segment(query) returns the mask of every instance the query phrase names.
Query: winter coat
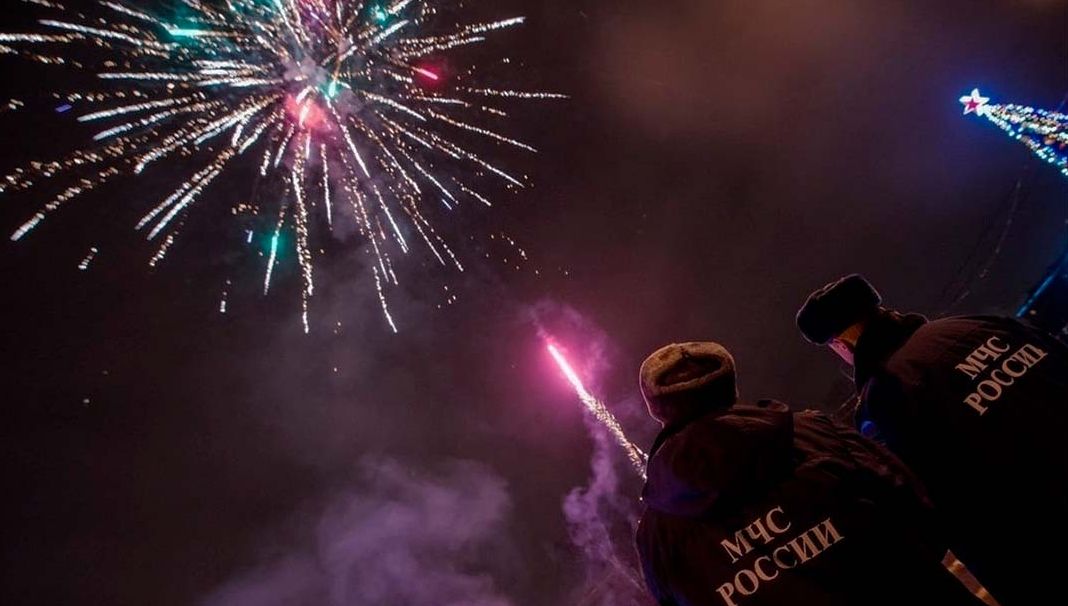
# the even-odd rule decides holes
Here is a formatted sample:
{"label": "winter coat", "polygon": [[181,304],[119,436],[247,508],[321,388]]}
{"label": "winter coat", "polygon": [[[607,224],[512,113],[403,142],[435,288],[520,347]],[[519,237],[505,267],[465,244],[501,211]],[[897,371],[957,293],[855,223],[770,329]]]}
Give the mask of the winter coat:
{"label": "winter coat", "polygon": [[957,317],[928,322],[897,314],[878,318],[862,335],[855,351],[856,377],[862,400],[857,419],[909,465],[925,485],[951,534],[951,548],[1003,606],[1058,603],[1064,599],[1064,552],[1068,450],[1064,434],[1068,417],[1068,351],[1050,336],[1013,319],[992,317]]}
{"label": "winter coat", "polygon": [[782,404],[765,402],[757,406],[736,406],[662,433],[652,451],[644,493],[646,508],[637,531],[637,545],[647,585],[661,606],[866,605],[885,606],[905,604],[978,605],[978,601],[940,564],[946,546],[936,532],[930,505],[903,465],[881,447],[817,412],[792,413]]}

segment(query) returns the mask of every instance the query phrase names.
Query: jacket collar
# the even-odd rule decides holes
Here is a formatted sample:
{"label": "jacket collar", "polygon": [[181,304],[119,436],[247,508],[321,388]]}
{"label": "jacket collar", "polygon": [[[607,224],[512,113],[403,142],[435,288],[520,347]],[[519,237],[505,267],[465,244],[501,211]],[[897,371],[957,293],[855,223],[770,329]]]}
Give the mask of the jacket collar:
{"label": "jacket collar", "polygon": [[656,437],[648,454],[648,460],[651,460],[654,455],[668,439],[685,429],[694,422],[711,414],[719,415],[727,412],[730,408],[725,408],[708,411],[695,417],[676,422],[663,427]]}
{"label": "jacket collar", "polygon": [[686,424],[663,431],[657,440],[647,466],[648,477],[642,492],[643,500],[649,508],[664,513],[687,517],[702,516],[724,498],[745,498],[760,491],[770,482],[779,477],[790,464],[793,429],[793,416],[785,404],[771,401],[749,405],[737,405],[724,410],[712,411]]}
{"label": "jacket collar", "polygon": [[854,354],[854,379],[858,392],[880,370],[893,353],[900,349],[916,331],[928,321],[919,314],[902,314],[890,311],[882,311],[868,323],[859,339]]}
{"label": "jacket collar", "polygon": [[730,413],[739,406],[745,408],[755,407],[763,409],[782,410],[789,410],[788,406],[776,400],[768,399],[762,399],[753,404],[738,401],[727,407],[712,408],[692,417],[664,426],[655,438],[647,456],[647,470],[648,463],[667,440],[685,429],[690,425],[707,417],[719,416]]}

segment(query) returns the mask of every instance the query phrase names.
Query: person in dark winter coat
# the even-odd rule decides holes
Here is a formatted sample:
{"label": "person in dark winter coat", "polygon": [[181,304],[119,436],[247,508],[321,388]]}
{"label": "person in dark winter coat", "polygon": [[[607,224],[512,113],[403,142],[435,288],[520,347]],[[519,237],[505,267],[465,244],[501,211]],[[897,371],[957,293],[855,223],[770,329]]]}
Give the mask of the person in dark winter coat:
{"label": "person in dark winter coat", "polygon": [[656,352],[641,366],[641,389],[651,415],[664,426],[651,451],[643,497],[646,506],[637,531],[637,547],[648,588],[660,606],[866,605],[935,604],[944,606],[981,604],[939,563],[946,547],[934,525],[930,505],[905,467],[885,449],[817,412],[792,413],[781,402],[763,401],[753,406],[738,404],[733,359],[723,347],[708,342],[672,344]]}
{"label": "person in dark winter coat", "polygon": [[1064,436],[1068,414],[1068,351],[1054,338],[1015,319],[983,316],[953,317],[928,322],[923,316],[897,313],[881,307],[881,297],[864,278],[853,274],[814,292],[797,315],[798,326],[809,341],[828,345],[853,367],[860,403],[855,418],[864,432],[881,440],[913,470],[925,485],[951,534],[951,548],[1003,606],[1057,603],[1064,598],[1063,575],[1068,456]]}

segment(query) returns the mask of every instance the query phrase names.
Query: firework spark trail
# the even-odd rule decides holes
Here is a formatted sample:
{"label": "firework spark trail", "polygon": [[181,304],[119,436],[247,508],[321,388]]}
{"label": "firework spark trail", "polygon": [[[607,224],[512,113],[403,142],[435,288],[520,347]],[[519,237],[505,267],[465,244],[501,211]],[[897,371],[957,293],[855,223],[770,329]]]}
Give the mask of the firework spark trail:
{"label": "firework spark trail", "polygon": [[89,267],[98,252],[98,248],[94,246],[95,247],[91,247],[89,251],[78,265],[78,269],[82,271],[86,271]]}
{"label": "firework spark trail", "polygon": [[[447,75],[434,66],[451,50],[486,43],[500,32],[524,23],[523,16],[465,24],[450,0],[385,0],[367,3],[338,0],[184,0],[164,14],[120,0],[99,0],[91,10],[75,10],[60,0],[25,0],[46,13],[38,21],[39,31],[0,32],[0,55],[95,76],[101,89],[55,94],[57,114],[69,114],[79,123],[96,127],[85,147],[52,162],[33,162],[0,179],[0,192],[21,192],[51,179],[60,181],[59,193],[13,232],[12,240],[23,239],[62,206],[120,175],[141,175],[160,164],[191,158],[199,166],[151,202],[137,227],[148,239],[163,242],[149,262],[154,267],[170,250],[193,208],[207,204],[210,189],[252,167],[259,176],[247,216],[279,218],[236,229],[267,234],[271,240],[263,290],[267,294],[276,265],[296,261],[302,278],[302,321],[307,331],[309,302],[314,292],[311,250],[339,224],[337,211],[350,209],[387,323],[397,329],[387,305],[387,289],[399,285],[390,252],[410,253],[421,239],[427,253],[450,271],[463,271],[462,261],[435,227],[434,219],[471,201],[492,205],[474,181],[490,180],[509,187],[524,187],[524,179],[507,171],[482,152],[502,144],[533,153],[536,148],[504,133],[505,110],[487,106],[485,101],[561,99],[557,93],[503,89],[478,79],[476,66]],[[12,101],[3,109],[16,112],[26,104]],[[287,256],[280,242],[296,254]]]}
{"label": "firework spark trail", "polygon": [[581,380],[562,353],[554,344],[548,344],[547,349],[583,403],[592,415],[604,426],[623,449],[636,472],[645,480],[645,466],[648,457],[642,450],[628,439],[614,415],[595,397],[586,389]]}

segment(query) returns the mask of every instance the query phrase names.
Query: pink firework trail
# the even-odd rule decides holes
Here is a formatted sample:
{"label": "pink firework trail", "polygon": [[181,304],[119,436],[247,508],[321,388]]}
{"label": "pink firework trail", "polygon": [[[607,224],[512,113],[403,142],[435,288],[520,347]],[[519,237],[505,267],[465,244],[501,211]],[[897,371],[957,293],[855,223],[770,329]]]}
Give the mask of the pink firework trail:
{"label": "pink firework trail", "polygon": [[645,477],[645,464],[647,457],[644,452],[627,438],[616,418],[603,404],[586,389],[579,377],[567,360],[556,346],[550,343],[547,348],[561,370],[583,403],[589,411],[602,425],[606,427],[625,452],[629,460],[636,471],[644,480]]}

